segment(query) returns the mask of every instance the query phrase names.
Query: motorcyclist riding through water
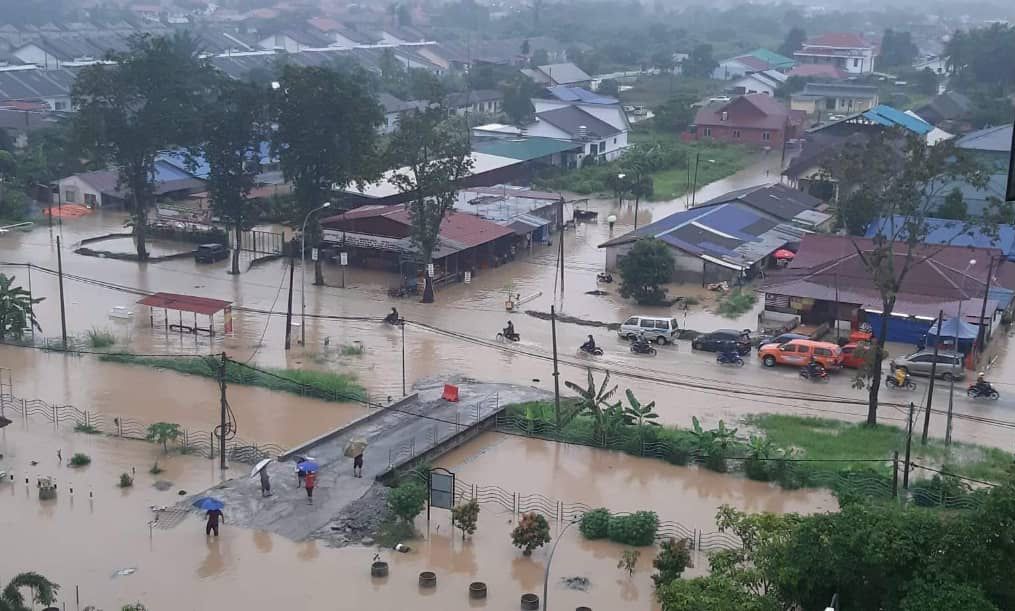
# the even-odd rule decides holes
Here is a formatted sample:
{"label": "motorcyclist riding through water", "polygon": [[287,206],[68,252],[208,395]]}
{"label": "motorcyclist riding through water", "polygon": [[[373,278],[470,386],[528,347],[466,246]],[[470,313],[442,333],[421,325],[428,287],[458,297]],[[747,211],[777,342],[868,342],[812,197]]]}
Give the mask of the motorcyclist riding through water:
{"label": "motorcyclist riding through water", "polygon": [[897,385],[901,387],[905,385],[908,378],[908,374],[906,370],[901,367],[897,367],[894,372],[894,377]]}
{"label": "motorcyclist riding through water", "polygon": [[976,382],[974,388],[978,391],[985,393],[987,393],[992,390],[992,386],[989,382],[985,380],[985,372],[980,371],[978,374]]}
{"label": "motorcyclist riding through water", "polygon": [[515,339],[517,337],[514,326],[512,321],[508,320],[506,327],[503,330],[503,334],[505,338],[511,339]]}
{"label": "motorcyclist riding through water", "polygon": [[384,321],[390,324],[394,324],[398,323],[400,319],[399,314],[396,308],[392,307],[391,312],[385,317]]}
{"label": "motorcyclist riding through water", "polygon": [[581,345],[581,350],[588,352],[595,352],[596,345],[593,337],[590,333],[586,342]]}
{"label": "motorcyclist riding through water", "polygon": [[825,372],[823,365],[814,358],[812,357],[810,361],[807,366],[809,374],[816,376],[820,375]]}

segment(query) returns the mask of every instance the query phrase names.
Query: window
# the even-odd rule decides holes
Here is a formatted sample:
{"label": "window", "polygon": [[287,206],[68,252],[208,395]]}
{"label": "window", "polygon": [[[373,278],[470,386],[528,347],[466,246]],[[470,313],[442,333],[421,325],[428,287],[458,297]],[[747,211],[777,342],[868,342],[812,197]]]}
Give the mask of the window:
{"label": "window", "polygon": [[779,347],[780,351],[789,353],[793,353],[797,352],[797,346],[792,344],[785,344]]}
{"label": "window", "polygon": [[762,136],[762,140],[767,142],[771,140],[771,133],[766,131],[767,132],[763,132]]}
{"label": "window", "polygon": [[97,199],[95,194],[87,193],[84,196],[84,201],[87,206],[93,207],[97,205]]}
{"label": "window", "polygon": [[705,128],[704,129],[704,136],[707,137],[711,137],[711,128],[707,127]]}
{"label": "window", "polygon": [[726,111],[722,111],[721,116],[721,121],[727,121],[728,119],[728,112]]}
{"label": "window", "polygon": [[639,321],[640,320],[636,317],[632,317],[628,319],[627,319],[624,324],[627,325],[637,325]]}
{"label": "window", "polygon": [[829,349],[825,348],[815,348],[814,353],[817,356],[831,356],[831,352]]}
{"label": "window", "polygon": [[603,141],[599,143],[599,151],[600,153],[604,153],[606,149],[606,143],[607,142]]}
{"label": "window", "polygon": [[741,133],[740,130],[736,129],[732,130],[732,137],[735,138],[739,139],[741,137]]}
{"label": "window", "polygon": [[72,203],[76,202],[76,192],[72,190],[66,190],[64,194],[64,201]]}
{"label": "window", "polygon": [[930,363],[933,359],[933,355],[922,355],[912,359],[912,362],[917,363]]}
{"label": "window", "polygon": [[859,67],[860,65],[860,59],[858,58],[854,58],[853,62],[853,66],[855,67]]}
{"label": "window", "polygon": [[614,138],[613,140],[613,144],[617,144],[617,138]]}
{"label": "window", "polygon": [[62,111],[67,109],[67,103],[62,101],[56,101],[54,104],[54,110],[58,111]]}
{"label": "window", "polygon": [[654,322],[650,319],[642,319],[640,323],[640,327],[648,329],[650,329],[654,327]]}
{"label": "window", "polygon": [[665,319],[662,319],[654,321],[654,325],[656,329],[669,330],[669,321]]}

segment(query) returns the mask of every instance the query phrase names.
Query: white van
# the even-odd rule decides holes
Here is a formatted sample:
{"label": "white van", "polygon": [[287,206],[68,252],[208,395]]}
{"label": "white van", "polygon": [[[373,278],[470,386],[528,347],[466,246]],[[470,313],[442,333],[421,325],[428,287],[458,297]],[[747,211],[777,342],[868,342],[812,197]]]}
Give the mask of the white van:
{"label": "white van", "polygon": [[633,339],[642,334],[650,341],[655,341],[661,345],[675,340],[679,332],[676,318],[668,318],[653,316],[632,316],[622,323],[618,331],[621,338],[628,339]]}

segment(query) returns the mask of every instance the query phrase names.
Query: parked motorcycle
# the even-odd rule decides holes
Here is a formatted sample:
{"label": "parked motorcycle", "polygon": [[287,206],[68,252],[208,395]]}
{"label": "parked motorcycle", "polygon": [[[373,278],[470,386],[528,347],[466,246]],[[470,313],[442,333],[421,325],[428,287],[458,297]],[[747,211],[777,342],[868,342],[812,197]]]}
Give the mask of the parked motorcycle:
{"label": "parked motorcycle", "polygon": [[653,356],[657,354],[657,350],[646,341],[644,342],[637,340],[631,344],[631,352],[638,354],[647,354]]}
{"label": "parked motorcycle", "polygon": [[887,387],[895,389],[904,388],[908,390],[916,390],[917,386],[910,378],[907,374],[904,382],[901,386],[893,374],[889,374],[885,380]]}
{"label": "parked motorcycle", "polygon": [[736,352],[720,352],[717,356],[716,362],[721,365],[734,365],[738,367],[744,366],[745,362],[743,358]]}
{"label": "parked motorcycle", "polygon": [[988,398],[996,401],[999,397],[998,391],[991,386],[981,386],[977,384],[971,384],[967,390],[967,396],[972,399],[983,398]]}
{"label": "parked motorcycle", "polygon": [[814,381],[826,381],[827,383],[829,377],[827,369],[823,368],[817,370],[813,370],[809,367],[802,367],[799,373],[800,377],[804,379],[808,379]]}
{"label": "parked motorcycle", "polygon": [[604,353],[602,348],[598,346],[590,349],[585,346],[579,346],[579,355],[602,356]]}
{"label": "parked motorcycle", "polygon": [[607,272],[601,272],[597,274],[597,282],[606,283],[613,283],[613,277],[611,273]]}

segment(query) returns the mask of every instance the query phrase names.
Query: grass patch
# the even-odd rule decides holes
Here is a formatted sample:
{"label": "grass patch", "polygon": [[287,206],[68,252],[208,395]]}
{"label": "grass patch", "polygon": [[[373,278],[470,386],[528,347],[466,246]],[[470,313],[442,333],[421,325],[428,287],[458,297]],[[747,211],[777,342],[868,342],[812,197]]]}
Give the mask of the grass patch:
{"label": "grass patch", "polygon": [[[330,372],[295,369],[266,368],[262,370],[256,370],[228,360],[226,366],[226,381],[231,384],[262,387],[267,389],[340,402],[366,400],[365,389],[357,383],[354,376]],[[171,358],[145,357],[128,354],[106,354],[99,357],[103,361],[146,366],[214,379],[218,379],[220,359],[207,357],[187,357]]]}
{"label": "grass patch", "polygon": [[717,312],[721,315],[728,318],[735,318],[752,309],[757,301],[757,294],[752,290],[744,290],[741,288],[736,288],[721,298],[718,304]]}
{"label": "grass patch", "polygon": [[362,356],[365,352],[365,346],[362,344],[353,344],[349,345],[341,345],[340,352],[342,356]]}
{"label": "grass patch", "polygon": [[93,328],[87,332],[87,341],[89,346],[93,348],[100,349],[111,347],[116,343],[116,338],[109,330]]}
{"label": "grass patch", "polygon": [[89,424],[81,423],[77,423],[74,427],[74,431],[76,432],[88,434],[100,434],[100,431],[96,427]]}

